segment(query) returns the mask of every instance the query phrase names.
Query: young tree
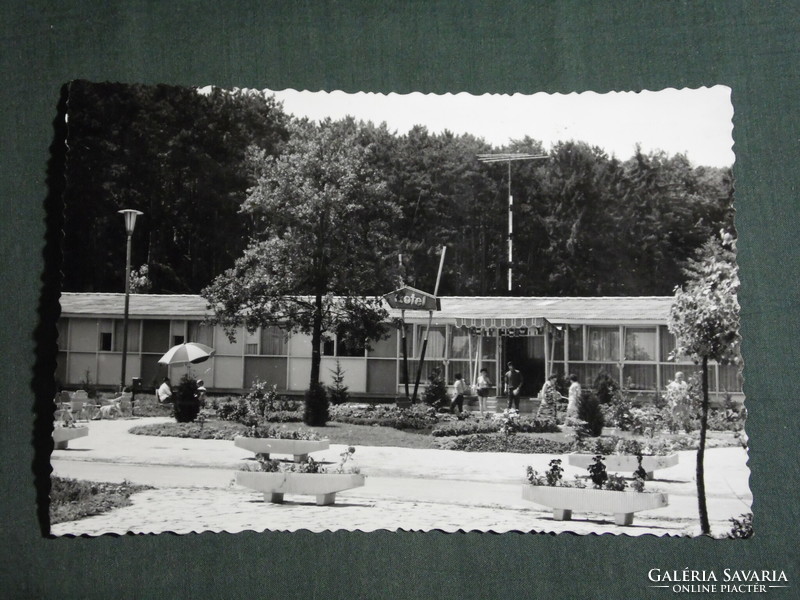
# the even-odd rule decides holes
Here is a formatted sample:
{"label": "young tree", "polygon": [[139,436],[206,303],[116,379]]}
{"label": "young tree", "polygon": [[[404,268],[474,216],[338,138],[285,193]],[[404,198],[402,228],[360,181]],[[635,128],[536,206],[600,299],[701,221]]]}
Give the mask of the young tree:
{"label": "young tree", "polygon": [[319,382],[322,335],[330,331],[346,343],[357,345],[384,335],[386,314],[379,297],[393,286],[391,267],[396,246],[392,223],[398,214],[394,203],[389,198],[380,173],[371,166],[370,155],[375,149],[358,134],[361,125],[350,119],[339,121],[326,120],[318,125],[305,121],[295,122],[283,153],[276,158],[256,149],[249,159],[257,180],[241,210],[252,218],[256,234],[236,264],[202,292],[215,312],[214,320],[223,325],[231,339],[242,324],[251,332],[260,326],[276,325],[311,335],[312,357],[309,387],[306,397],[306,423],[319,426],[327,421],[327,399]]}
{"label": "young tree", "polygon": [[704,245],[698,253],[698,260],[691,262],[686,270],[689,279],[684,288],[676,288],[675,297],[669,313],[668,328],[676,337],[677,345],[671,356],[689,356],[697,364],[702,365],[702,408],[700,428],[700,439],[696,466],[699,510],[702,532],[709,535],[710,528],[706,503],[703,465],[709,405],[708,382],[708,361],[714,360],[721,364],[736,364],[740,363],[739,310],[737,295],[739,283],[734,254],[717,240],[712,240]]}

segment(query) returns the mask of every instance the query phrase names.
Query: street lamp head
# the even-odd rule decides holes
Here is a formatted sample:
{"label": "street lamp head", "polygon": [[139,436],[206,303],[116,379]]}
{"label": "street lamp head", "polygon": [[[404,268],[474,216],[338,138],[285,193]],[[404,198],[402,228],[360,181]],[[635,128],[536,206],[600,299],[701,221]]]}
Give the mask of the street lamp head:
{"label": "street lamp head", "polygon": [[143,214],[142,212],[137,210],[131,209],[124,209],[119,211],[118,212],[124,216],[126,233],[131,236],[135,227],[136,220],[138,216]]}

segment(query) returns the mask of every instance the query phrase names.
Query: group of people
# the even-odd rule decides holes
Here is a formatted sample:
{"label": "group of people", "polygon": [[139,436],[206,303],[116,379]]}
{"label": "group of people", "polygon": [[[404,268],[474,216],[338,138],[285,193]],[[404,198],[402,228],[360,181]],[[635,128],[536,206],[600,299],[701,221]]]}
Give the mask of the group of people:
{"label": "group of people", "polygon": [[[558,406],[563,397],[557,389],[558,374],[551,374],[544,384],[540,394],[541,401],[536,418],[546,416],[548,411],[552,412],[553,419],[557,417]],[[514,367],[513,363],[509,362],[504,377],[504,391],[508,398],[507,405],[508,409],[514,408],[519,410],[520,402],[520,394],[524,380],[519,370]],[[486,408],[486,402],[493,384],[488,375],[488,370],[484,368],[480,372],[474,387],[478,399],[480,412],[483,413]],[[569,374],[570,385],[568,394],[567,417],[576,418],[578,413],[578,405],[581,394],[581,387],[576,374]],[[467,393],[468,386],[461,373],[456,373],[453,394],[450,406],[451,412],[463,412],[464,397]]]}

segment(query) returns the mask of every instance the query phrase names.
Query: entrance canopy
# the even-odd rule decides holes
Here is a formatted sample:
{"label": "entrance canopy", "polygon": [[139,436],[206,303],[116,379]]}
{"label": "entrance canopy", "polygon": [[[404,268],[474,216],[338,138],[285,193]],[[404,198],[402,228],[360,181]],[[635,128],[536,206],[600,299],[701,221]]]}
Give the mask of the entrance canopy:
{"label": "entrance canopy", "polygon": [[496,335],[513,337],[517,336],[540,335],[547,329],[551,331],[555,328],[544,317],[524,317],[520,316],[510,317],[463,317],[455,316],[455,326],[459,328],[468,328],[471,334],[492,336]]}

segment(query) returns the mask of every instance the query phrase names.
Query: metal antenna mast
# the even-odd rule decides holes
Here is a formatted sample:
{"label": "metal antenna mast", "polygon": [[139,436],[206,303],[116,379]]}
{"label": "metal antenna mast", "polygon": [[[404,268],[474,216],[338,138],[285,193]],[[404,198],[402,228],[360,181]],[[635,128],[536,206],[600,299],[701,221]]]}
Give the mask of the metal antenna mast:
{"label": "metal antenna mast", "polygon": [[540,159],[548,158],[546,155],[538,155],[519,153],[498,153],[494,154],[480,154],[476,156],[480,162],[491,163],[508,162],[508,292],[512,293],[513,247],[513,197],[511,191],[511,162],[516,161]]}

